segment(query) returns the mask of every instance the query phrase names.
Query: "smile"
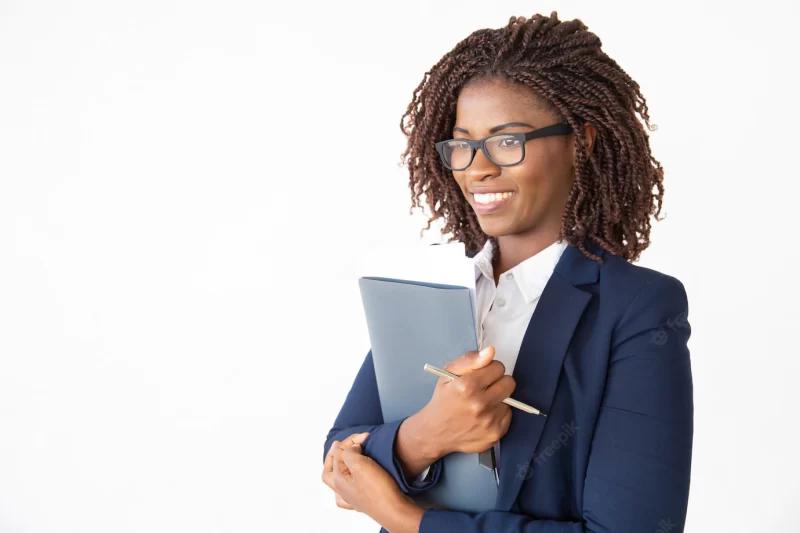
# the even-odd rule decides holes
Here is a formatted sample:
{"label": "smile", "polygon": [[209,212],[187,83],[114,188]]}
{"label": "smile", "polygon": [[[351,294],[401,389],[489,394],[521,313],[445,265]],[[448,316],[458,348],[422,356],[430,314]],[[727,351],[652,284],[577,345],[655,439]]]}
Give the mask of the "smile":
{"label": "smile", "polygon": [[477,193],[473,194],[473,205],[474,209],[477,214],[486,214],[495,212],[509,203],[516,194],[516,192],[510,192],[492,193]]}
{"label": "smile", "polygon": [[489,205],[500,202],[512,196],[515,192],[503,192],[501,193],[475,193],[473,196],[475,202],[485,205]]}

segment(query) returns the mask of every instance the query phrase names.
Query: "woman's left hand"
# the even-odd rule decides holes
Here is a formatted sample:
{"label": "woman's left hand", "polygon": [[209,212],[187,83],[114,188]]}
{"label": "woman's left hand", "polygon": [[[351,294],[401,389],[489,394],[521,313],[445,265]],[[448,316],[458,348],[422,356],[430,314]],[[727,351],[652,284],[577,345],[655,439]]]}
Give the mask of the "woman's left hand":
{"label": "woman's left hand", "polygon": [[333,481],[333,470],[335,453],[339,447],[349,447],[355,444],[362,444],[370,432],[363,432],[363,433],[351,435],[342,442],[336,441],[333,442],[326,456],[323,468],[322,480],[335,494],[336,505],[342,509],[353,510],[354,508],[347,503],[339,494],[335,492]]}
{"label": "woman's left hand", "polygon": [[360,443],[349,447],[340,448],[335,452],[333,474],[333,484],[336,492],[356,510],[366,514],[385,527],[403,517],[409,517],[409,512],[417,508],[413,501],[401,491],[393,477],[370,457],[363,455]]}

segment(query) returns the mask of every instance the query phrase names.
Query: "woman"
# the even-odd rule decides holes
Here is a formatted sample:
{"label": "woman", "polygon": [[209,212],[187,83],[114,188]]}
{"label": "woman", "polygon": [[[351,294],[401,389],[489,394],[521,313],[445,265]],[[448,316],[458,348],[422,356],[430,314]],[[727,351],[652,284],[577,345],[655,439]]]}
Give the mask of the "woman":
{"label": "woman", "polygon": [[[391,533],[422,532],[591,532],[638,533],[683,531],[689,490],[693,428],[693,391],[688,346],[687,298],[683,285],[673,277],[632,264],[649,245],[650,215],[659,216],[663,194],[663,170],[650,151],[648,136],[637,115],[650,127],[646,103],[637,85],[601,48],[601,41],[579,20],[560,22],[555,11],[550,16],[512,17],[506,28],[477,30],[448,53],[425,75],[400,123],[409,140],[404,156],[409,169],[413,205],[418,207],[423,192],[435,219],[444,218],[443,232],[464,243],[476,266],[481,353],[467,353],[446,365],[460,380],[440,379],[427,407],[404,420],[383,423],[371,357],[368,353],[325,444],[323,479],[334,491],[338,506],[366,513]],[[418,507],[411,497],[436,485],[441,474],[441,457],[454,451],[479,452],[498,444],[499,490],[495,509],[481,514]],[[546,418],[511,410],[501,399],[512,396],[545,412]]]}

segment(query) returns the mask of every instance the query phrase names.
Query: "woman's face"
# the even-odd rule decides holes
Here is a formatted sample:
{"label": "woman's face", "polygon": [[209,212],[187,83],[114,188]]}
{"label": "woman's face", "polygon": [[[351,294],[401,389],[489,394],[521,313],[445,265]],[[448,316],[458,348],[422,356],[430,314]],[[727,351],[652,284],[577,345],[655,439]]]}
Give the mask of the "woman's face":
{"label": "woman's face", "polygon": [[[525,142],[525,158],[518,165],[501,167],[488,160],[482,150],[477,150],[470,166],[453,174],[467,201],[473,208],[484,233],[496,237],[544,232],[560,233],[561,219],[572,185],[572,168],[574,160],[573,134],[533,139]],[[524,86],[513,85],[499,80],[486,81],[482,80],[468,84],[461,91],[458,100],[453,138],[477,140],[495,133],[527,132],[557,123],[558,118],[539,104],[533,91]],[[482,196],[481,193],[494,193],[496,196]],[[498,198],[497,193],[511,193],[505,194]]]}

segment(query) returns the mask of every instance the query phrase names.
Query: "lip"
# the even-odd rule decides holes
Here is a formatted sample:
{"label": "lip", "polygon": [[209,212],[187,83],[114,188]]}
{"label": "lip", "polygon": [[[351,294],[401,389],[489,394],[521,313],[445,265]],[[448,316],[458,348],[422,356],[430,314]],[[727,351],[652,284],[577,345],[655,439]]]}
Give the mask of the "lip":
{"label": "lip", "polygon": [[[516,191],[502,191],[500,190],[494,191],[472,190],[472,201],[471,203],[475,212],[481,215],[494,213],[502,209],[506,206],[516,197],[517,193]],[[513,192],[513,194],[500,202],[494,203],[490,205],[481,204],[474,201],[474,193],[493,193],[501,192]]]}
{"label": "lip", "polygon": [[518,191],[507,189],[493,188],[489,188],[473,187],[469,186],[471,187],[467,187],[467,192],[474,194],[502,193],[507,192],[515,193]]}

